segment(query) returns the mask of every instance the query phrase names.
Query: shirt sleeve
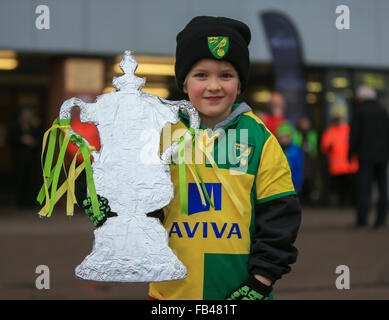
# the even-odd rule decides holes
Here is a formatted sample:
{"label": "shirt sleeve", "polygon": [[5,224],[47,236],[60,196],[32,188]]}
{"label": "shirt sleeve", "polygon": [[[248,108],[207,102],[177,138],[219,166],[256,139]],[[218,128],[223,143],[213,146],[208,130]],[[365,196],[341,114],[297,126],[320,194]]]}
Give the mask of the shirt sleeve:
{"label": "shirt sleeve", "polygon": [[249,262],[249,273],[261,275],[267,278],[273,283],[282,277],[282,275],[290,271],[290,265],[296,261],[298,252],[297,248],[293,245],[296,239],[298,230],[301,222],[301,211],[300,204],[293,185],[290,167],[282,149],[274,135],[270,135],[263,147],[260,162],[256,179],[256,184],[257,196],[255,208],[255,233],[252,240],[251,251]]}
{"label": "shirt sleeve", "polygon": [[257,204],[264,203],[271,200],[290,195],[295,195],[296,193],[293,184],[289,165],[285,155],[274,135],[270,135],[263,147],[259,166],[256,179],[256,183],[257,197],[256,202]]}
{"label": "shirt sleeve", "polygon": [[301,222],[301,209],[299,201],[296,195],[292,195],[275,199],[261,204],[257,204],[255,210],[255,234],[252,241],[250,258],[249,259],[249,273],[254,275],[258,274],[267,278],[273,283],[291,270],[290,265],[296,262],[298,254],[298,250],[294,245]]}

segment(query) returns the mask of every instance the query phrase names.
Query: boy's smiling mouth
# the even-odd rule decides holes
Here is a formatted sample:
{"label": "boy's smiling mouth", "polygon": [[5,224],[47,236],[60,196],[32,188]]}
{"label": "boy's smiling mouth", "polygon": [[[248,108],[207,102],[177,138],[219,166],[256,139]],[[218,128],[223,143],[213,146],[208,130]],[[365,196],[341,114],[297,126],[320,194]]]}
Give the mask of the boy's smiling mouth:
{"label": "boy's smiling mouth", "polygon": [[224,97],[220,96],[211,96],[207,97],[204,97],[205,99],[211,102],[217,102],[219,101]]}

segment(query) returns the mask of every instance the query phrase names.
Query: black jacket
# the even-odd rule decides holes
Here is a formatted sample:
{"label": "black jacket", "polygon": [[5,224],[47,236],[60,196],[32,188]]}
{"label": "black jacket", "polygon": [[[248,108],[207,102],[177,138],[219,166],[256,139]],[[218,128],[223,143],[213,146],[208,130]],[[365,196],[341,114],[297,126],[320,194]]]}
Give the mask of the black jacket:
{"label": "black jacket", "polygon": [[386,162],[389,157],[389,119],[386,110],[380,106],[373,100],[366,100],[355,107],[350,127],[350,145],[349,152],[350,156],[357,153],[359,162],[370,163],[379,163]]}
{"label": "black jacket", "polygon": [[249,263],[249,273],[262,275],[272,281],[273,283],[291,270],[290,264],[296,262],[298,251],[294,245],[301,222],[301,209],[299,200],[297,196],[286,196],[256,206],[255,223],[255,234],[252,242]]}

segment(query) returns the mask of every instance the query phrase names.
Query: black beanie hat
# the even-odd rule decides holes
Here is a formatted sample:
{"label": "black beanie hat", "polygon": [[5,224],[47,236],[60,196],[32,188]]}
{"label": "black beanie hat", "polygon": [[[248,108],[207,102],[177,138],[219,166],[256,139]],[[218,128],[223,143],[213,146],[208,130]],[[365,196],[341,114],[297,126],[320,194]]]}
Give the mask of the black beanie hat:
{"label": "black beanie hat", "polygon": [[250,63],[248,46],[251,39],[251,33],[249,27],[245,24],[237,20],[223,17],[198,16],[192,19],[180,33],[178,33],[176,40],[177,41],[175,70],[177,85],[182,91],[184,81],[191,68],[197,61],[207,58],[230,62],[238,72],[241,84],[241,92],[243,92],[247,84]]}

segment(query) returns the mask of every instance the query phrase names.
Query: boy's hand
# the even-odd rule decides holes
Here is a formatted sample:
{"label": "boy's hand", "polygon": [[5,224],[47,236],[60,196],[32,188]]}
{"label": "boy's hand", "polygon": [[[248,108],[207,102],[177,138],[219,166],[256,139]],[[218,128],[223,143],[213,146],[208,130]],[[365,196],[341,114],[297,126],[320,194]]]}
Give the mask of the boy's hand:
{"label": "boy's hand", "polygon": [[89,196],[87,199],[83,200],[82,206],[89,219],[90,219],[96,228],[100,227],[107,219],[107,218],[117,216],[117,213],[113,212],[111,212],[111,210],[108,204],[108,200],[105,198],[98,195],[97,194],[99,203],[100,214],[97,216],[94,215],[91,203],[91,199]]}
{"label": "boy's hand", "polygon": [[226,300],[269,300],[269,296],[272,290],[272,286],[267,286],[261,282],[251,275],[248,280],[247,280],[234,290],[227,296]]}

